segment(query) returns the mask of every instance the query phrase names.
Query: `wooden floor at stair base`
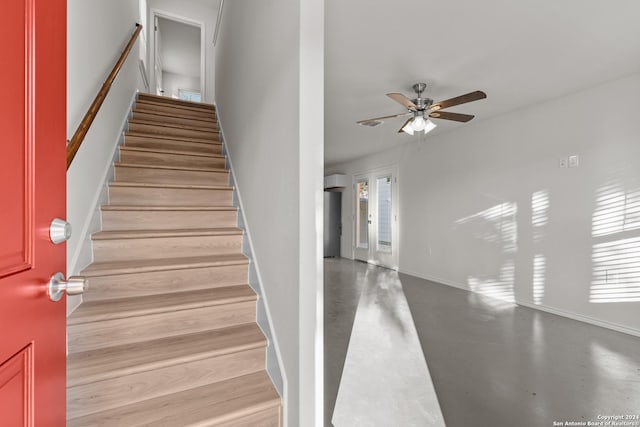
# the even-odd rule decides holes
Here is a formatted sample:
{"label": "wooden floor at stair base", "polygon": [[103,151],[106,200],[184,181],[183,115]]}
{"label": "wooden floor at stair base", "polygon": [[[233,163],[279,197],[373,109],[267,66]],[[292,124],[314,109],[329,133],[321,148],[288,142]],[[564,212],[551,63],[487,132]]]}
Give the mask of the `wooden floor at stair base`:
{"label": "wooden floor at stair base", "polygon": [[84,385],[69,388],[67,394],[69,401],[67,408],[68,416],[74,418],[170,394],[175,393],[221,381],[241,375],[246,375],[263,370],[265,365],[265,348],[260,348],[231,354],[220,355],[210,358],[185,362],[156,369],[130,374],[125,378],[113,378]]}
{"label": "wooden floor at stair base", "polygon": [[272,410],[280,406],[280,399],[265,371],[256,373],[169,395],[78,418],[68,420],[67,427],[138,427],[143,426],[166,427],[196,427],[225,425],[239,427],[270,427],[279,425],[278,412]]}
{"label": "wooden floor at stair base", "polygon": [[233,189],[229,184],[229,173],[219,136],[214,107],[140,93],[115,169],[115,181],[109,184],[109,204],[101,208],[102,231],[92,234],[94,262],[81,272],[89,281],[83,304],[68,318],[68,426],[191,426],[264,427],[281,426],[281,401],[265,371],[266,339],[256,323],[256,294],[248,285],[249,259],[242,253],[243,231],[237,227],[237,209],[232,205]]}

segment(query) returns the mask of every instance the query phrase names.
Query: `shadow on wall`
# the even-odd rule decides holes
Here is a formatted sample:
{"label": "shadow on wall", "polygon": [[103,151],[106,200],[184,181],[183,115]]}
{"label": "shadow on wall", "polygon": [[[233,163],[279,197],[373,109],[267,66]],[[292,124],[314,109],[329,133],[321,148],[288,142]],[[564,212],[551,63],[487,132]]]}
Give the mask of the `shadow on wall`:
{"label": "shadow on wall", "polygon": [[[471,291],[510,302],[515,302],[514,283],[515,255],[517,251],[517,204],[513,202],[503,202],[476,213],[456,220],[453,229],[463,236],[472,237],[467,243],[480,257],[486,258],[485,262],[481,261],[482,269],[468,274],[466,283]],[[494,260],[501,260],[500,264],[495,264]]]}
{"label": "shadow on wall", "polygon": [[637,180],[631,181],[624,169],[612,174],[610,179],[597,190],[595,195],[596,205],[592,221],[592,236],[594,241],[592,254],[593,272],[589,296],[589,302],[595,303],[640,302],[640,184]]}
{"label": "shadow on wall", "polygon": [[[515,201],[502,201],[472,214],[460,218],[452,224],[454,247],[469,254],[473,254],[474,264],[459,267],[465,270],[466,285],[471,291],[508,302],[515,302],[518,297],[523,297],[537,305],[545,305],[549,289],[544,288],[549,285],[549,247],[565,238],[564,234],[559,236],[557,224],[555,236],[550,235],[549,226],[551,219],[551,193],[548,188],[531,192],[530,200],[519,204]],[[595,191],[591,224],[591,282],[582,295],[573,295],[572,298],[583,298],[592,304],[640,302],[640,178],[634,178],[631,165],[610,174]],[[557,271],[571,262],[571,253],[563,253],[559,258],[557,252],[554,260]],[[552,283],[557,284],[562,281],[552,275]],[[556,295],[563,291],[558,285],[555,290]]]}

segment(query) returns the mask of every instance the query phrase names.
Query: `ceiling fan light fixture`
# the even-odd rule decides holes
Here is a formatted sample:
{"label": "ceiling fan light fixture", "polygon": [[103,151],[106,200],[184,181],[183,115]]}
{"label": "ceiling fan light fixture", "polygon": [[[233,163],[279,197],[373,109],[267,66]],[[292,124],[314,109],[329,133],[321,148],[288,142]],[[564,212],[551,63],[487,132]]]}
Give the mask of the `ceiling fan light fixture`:
{"label": "ceiling fan light fixture", "polygon": [[432,121],[428,119],[427,118],[424,129],[424,133],[426,134],[437,127],[437,125]]}
{"label": "ceiling fan light fixture", "polygon": [[425,129],[426,124],[425,120],[421,115],[417,115],[414,119],[412,123],[412,127],[414,131],[418,131],[419,132]]}
{"label": "ceiling fan light fixture", "polygon": [[413,121],[408,123],[402,128],[402,131],[410,135],[412,135],[414,134]]}

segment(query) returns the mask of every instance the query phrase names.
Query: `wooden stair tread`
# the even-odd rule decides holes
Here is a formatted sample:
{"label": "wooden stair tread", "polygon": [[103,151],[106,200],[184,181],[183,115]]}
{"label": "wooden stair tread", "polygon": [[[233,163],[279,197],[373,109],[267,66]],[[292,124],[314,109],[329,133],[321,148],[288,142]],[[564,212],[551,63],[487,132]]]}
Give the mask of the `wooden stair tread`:
{"label": "wooden stair tread", "polygon": [[164,96],[156,95],[148,93],[144,93],[140,92],[138,95],[138,99],[154,101],[155,102],[177,105],[205,110],[215,111],[215,105],[207,103],[182,100],[177,99]]}
{"label": "wooden stair tread", "polygon": [[176,118],[185,119],[189,120],[202,122],[206,124],[214,124],[217,129],[218,123],[217,119],[214,114],[210,117],[191,116],[177,115],[172,113],[159,111],[139,109],[134,108],[133,110],[134,114],[137,113],[151,116],[155,116],[159,119],[163,118],[169,118],[171,119]]}
{"label": "wooden stair tread", "polygon": [[245,255],[239,254],[221,254],[217,255],[197,256],[191,257],[179,258],[154,259],[99,262],[94,262],[82,271],[80,275],[89,277],[114,275],[119,274],[129,274],[145,272],[175,270],[221,266],[248,264],[248,259]]}
{"label": "wooden stair tread", "polygon": [[158,426],[173,426],[190,427],[215,425],[280,405],[280,397],[275,390],[265,370],[255,373],[234,378],[204,386],[155,398],[106,411],[68,420],[68,427],[111,426],[115,427]]}
{"label": "wooden stair tread", "polygon": [[[150,105],[153,106],[160,106],[171,109],[171,113],[181,113],[185,114],[184,111],[193,111],[204,115],[205,114],[216,118],[217,112],[215,109],[207,108],[197,108],[197,104],[183,106],[161,102],[155,99],[150,99],[138,98],[135,102],[134,109],[138,107],[139,104],[146,106]],[[195,105],[196,108],[192,107]]]}
{"label": "wooden stair tread", "polygon": [[254,291],[247,285],[232,286],[192,291],[119,299],[85,302],[79,306],[67,320],[67,325],[75,325],[93,322],[134,317],[166,312],[173,312],[195,308],[212,306],[256,300],[257,296]]}
{"label": "wooden stair tread", "polygon": [[[223,144],[218,141],[214,141],[207,139],[198,138],[181,136],[163,135],[143,132],[137,132],[127,131],[124,136],[138,137],[142,137],[163,140],[175,141],[188,142],[200,144],[205,144],[221,146]],[[126,148],[126,141],[124,146]]]}
{"label": "wooden stair tread", "polygon": [[123,376],[143,371],[156,369],[160,367],[257,348],[266,347],[266,339],[258,326],[254,323],[246,324],[197,333],[176,336],[78,353],[70,354],[67,359],[68,387],[100,381],[105,379]]}
{"label": "wooden stair tread", "polygon": [[168,154],[186,156],[220,158],[224,160],[225,156],[220,154],[206,153],[201,153],[187,152],[179,150],[166,149],[160,148],[151,148],[133,147],[124,145],[120,147],[120,151],[136,152],[140,152],[160,154]]}
{"label": "wooden stair tread", "polygon": [[101,208],[102,211],[237,211],[237,207],[227,206],[154,206],[120,205],[103,205]]}
{"label": "wooden stair tread", "polygon": [[181,166],[169,166],[165,165],[145,164],[115,162],[114,166],[118,167],[133,168],[156,169],[169,170],[192,171],[200,172],[223,173],[229,173],[229,169],[210,167],[203,167]]}
{"label": "wooden stair tread", "polygon": [[242,235],[244,231],[237,227],[221,227],[217,228],[193,229],[163,230],[128,230],[106,231],[102,231],[92,234],[91,239],[96,240],[130,239],[149,238],[180,237],[211,236]]}
{"label": "wooden stair tread", "polygon": [[167,128],[177,129],[182,130],[191,130],[205,133],[218,134],[220,133],[218,129],[213,129],[209,127],[200,127],[192,125],[185,125],[176,123],[166,122],[162,122],[160,123],[155,121],[136,118],[129,120],[129,124],[133,124],[148,125],[156,127],[160,129]]}
{"label": "wooden stair tread", "polygon": [[154,100],[138,99],[135,103],[134,110],[139,111],[160,111],[165,113],[172,114],[176,117],[195,117],[208,119],[212,118],[217,120],[217,112],[213,110],[180,106],[166,103],[158,102]]}
{"label": "wooden stair tread", "polygon": [[226,185],[206,185],[166,184],[143,183],[133,182],[116,182],[118,181],[109,183],[109,187],[131,187],[154,188],[161,188],[184,189],[194,189],[217,190],[221,190],[232,191],[235,189],[233,187]]}

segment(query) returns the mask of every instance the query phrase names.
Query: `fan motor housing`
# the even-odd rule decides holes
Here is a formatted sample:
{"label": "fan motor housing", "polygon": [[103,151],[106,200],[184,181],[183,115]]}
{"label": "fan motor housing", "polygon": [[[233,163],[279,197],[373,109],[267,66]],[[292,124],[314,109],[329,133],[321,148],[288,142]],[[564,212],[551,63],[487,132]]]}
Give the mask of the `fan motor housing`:
{"label": "fan motor housing", "polygon": [[417,99],[412,99],[412,102],[416,105],[417,109],[421,111],[426,109],[430,107],[434,102],[433,99],[427,98],[415,98]]}

